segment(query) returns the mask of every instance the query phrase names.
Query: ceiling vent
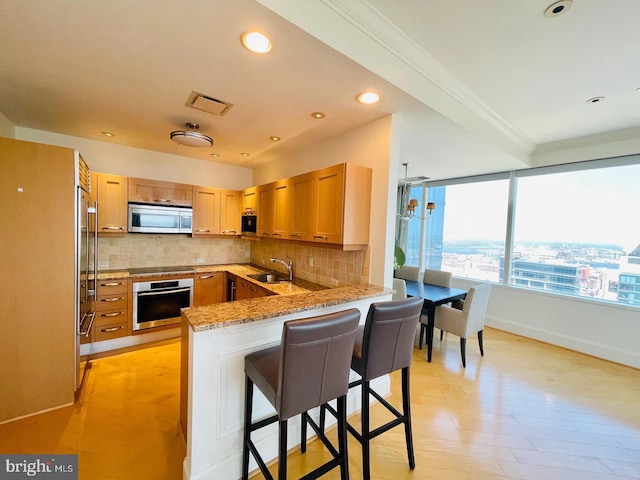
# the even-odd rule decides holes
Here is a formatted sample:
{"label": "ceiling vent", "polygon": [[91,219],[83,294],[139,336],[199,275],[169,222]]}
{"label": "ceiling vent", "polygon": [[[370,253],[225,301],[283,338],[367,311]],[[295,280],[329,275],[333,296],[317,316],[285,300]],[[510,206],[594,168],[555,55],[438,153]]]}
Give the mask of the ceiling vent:
{"label": "ceiling vent", "polygon": [[230,110],[233,105],[231,104],[197,92],[193,91],[185,104],[187,106],[219,116],[223,116]]}

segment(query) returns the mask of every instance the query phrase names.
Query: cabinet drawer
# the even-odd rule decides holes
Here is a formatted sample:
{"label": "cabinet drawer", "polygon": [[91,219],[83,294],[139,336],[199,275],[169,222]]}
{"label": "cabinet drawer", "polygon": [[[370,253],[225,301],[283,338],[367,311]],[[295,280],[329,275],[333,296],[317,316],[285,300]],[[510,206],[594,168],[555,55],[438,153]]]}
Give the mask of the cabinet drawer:
{"label": "cabinet drawer", "polygon": [[98,326],[94,324],[93,331],[93,341],[96,342],[118,338],[123,337],[129,335],[128,329],[125,324],[116,324],[110,325]]}
{"label": "cabinet drawer", "polygon": [[112,296],[116,294],[126,294],[128,285],[128,279],[112,279],[110,280],[98,280],[97,285],[97,294],[99,297],[104,296]]}
{"label": "cabinet drawer", "polygon": [[128,297],[125,292],[121,294],[117,294],[111,295],[100,296],[96,299],[94,307],[96,311],[100,311],[120,309],[126,310],[128,305]]}
{"label": "cabinet drawer", "polygon": [[107,325],[118,324],[122,323],[127,326],[128,322],[127,308],[122,309],[111,310],[101,311],[96,311],[93,329],[97,332],[98,327],[102,327]]}

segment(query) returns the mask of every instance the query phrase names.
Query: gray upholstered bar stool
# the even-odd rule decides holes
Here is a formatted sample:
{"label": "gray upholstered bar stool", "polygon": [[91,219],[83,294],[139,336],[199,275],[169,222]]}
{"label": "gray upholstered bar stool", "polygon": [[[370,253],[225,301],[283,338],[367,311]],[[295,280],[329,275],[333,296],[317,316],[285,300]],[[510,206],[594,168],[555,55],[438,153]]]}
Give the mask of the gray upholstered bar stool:
{"label": "gray upholstered bar stool", "polygon": [[[281,345],[252,353],[245,357],[246,380],[242,479],[248,479],[249,451],[253,456],[266,479],[273,479],[251,438],[251,432],[279,421],[279,435],[278,480],[285,480],[287,468],[287,420],[302,413],[302,453],[306,450],[306,423],[311,425],[332,455],[332,459],[303,477],[305,479],[315,479],[340,465],[342,480],[349,479],[348,468],[346,418],[346,395],[348,391],[350,364],[357,330],[361,315],[357,308],[315,317],[284,322]],[[337,398],[338,420],[338,451],[331,443],[306,411]],[[254,383],[276,409],[276,415],[252,424],[253,387]]]}
{"label": "gray upholstered bar stool", "polygon": [[[408,461],[411,470],[415,468],[415,462],[412,437],[410,407],[410,378],[409,373],[412,357],[415,334],[423,304],[422,297],[412,297],[402,300],[372,303],[370,307],[365,324],[358,329],[351,362],[351,368],[362,377],[349,384],[349,389],[361,385],[361,427],[360,434],[351,424],[347,425],[348,430],[362,445],[363,480],[370,480],[370,441],[377,436],[400,424],[404,424]],[[370,381],[397,370],[402,370],[402,391],[403,413],[399,412],[370,387]],[[369,417],[369,395],[374,397],[397,418],[371,431]],[[321,406],[320,427],[324,429],[325,411],[340,416],[329,404]]]}

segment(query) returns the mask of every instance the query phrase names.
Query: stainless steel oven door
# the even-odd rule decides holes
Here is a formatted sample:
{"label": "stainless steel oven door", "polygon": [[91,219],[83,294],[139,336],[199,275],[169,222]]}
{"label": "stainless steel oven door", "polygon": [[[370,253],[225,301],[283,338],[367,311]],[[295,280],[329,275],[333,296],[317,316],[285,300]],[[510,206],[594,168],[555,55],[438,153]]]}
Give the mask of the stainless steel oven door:
{"label": "stainless steel oven door", "polygon": [[181,308],[191,307],[193,302],[193,289],[194,281],[192,277],[183,279],[177,279],[146,282],[133,282],[133,324],[132,328],[134,331],[181,323],[180,312]]}

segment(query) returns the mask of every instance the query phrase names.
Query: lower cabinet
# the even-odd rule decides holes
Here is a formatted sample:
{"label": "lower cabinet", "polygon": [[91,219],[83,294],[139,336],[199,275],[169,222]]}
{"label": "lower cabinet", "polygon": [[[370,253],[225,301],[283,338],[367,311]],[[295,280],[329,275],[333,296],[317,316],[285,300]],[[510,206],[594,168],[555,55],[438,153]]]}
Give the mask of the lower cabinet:
{"label": "lower cabinet", "polygon": [[97,294],[95,304],[95,317],[90,336],[91,342],[98,342],[131,335],[131,279],[118,279],[116,280],[99,280],[97,286]]}
{"label": "lower cabinet", "polygon": [[236,300],[240,300],[254,298],[264,297],[269,295],[273,295],[273,293],[266,289],[247,280],[241,279],[243,278],[238,278],[236,282]]}
{"label": "lower cabinet", "polygon": [[222,271],[218,272],[199,273],[195,275],[194,286],[194,293],[193,306],[196,307],[210,304],[219,303],[226,301],[226,289],[227,285],[226,278],[226,272]]}

